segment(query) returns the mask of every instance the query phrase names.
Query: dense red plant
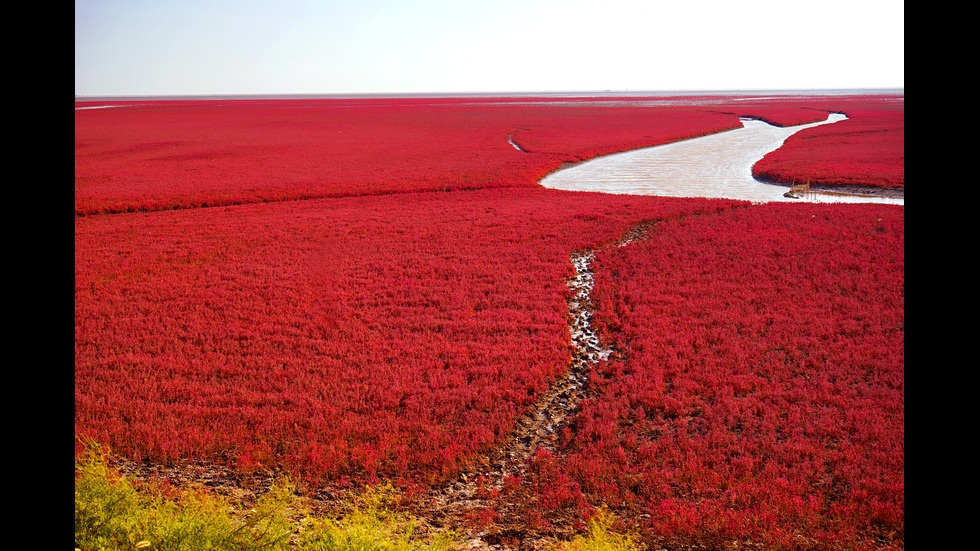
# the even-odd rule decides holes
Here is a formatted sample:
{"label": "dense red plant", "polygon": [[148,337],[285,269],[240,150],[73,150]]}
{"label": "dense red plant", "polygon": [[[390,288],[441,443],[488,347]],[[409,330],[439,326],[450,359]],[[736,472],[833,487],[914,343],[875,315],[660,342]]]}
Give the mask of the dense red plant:
{"label": "dense red plant", "polygon": [[789,106],[776,103],[757,105],[753,104],[743,105],[733,102],[717,109],[721,111],[728,112],[738,116],[762,120],[772,125],[783,127],[794,126],[827,120],[828,111],[804,107]]}
{"label": "dense red plant", "polygon": [[838,545],[845,548],[878,538],[904,540],[904,208],[895,206],[778,204],[740,209],[658,225],[647,240],[598,254],[595,297],[598,323],[619,354],[597,370],[593,399],[586,401],[566,439],[561,458],[545,456],[536,467],[542,502],[551,502],[555,486],[579,489],[564,500],[565,507],[579,500],[619,505],[636,514],[645,512],[647,534],[676,540],[721,541],[748,539],[779,548]]}
{"label": "dense red plant", "polygon": [[668,218],[727,207],[725,202],[621,197],[524,189],[443,194],[407,194],[76,218],[75,367],[76,432],[103,439],[121,452],[163,462],[187,457],[233,459],[239,467],[279,465],[319,482],[343,476],[413,477],[431,482],[453,474],[506,435],[518,415],[569,362],[564,279],[570,274],[569,252],[613,239],[642,218]]}
{"label": "dense red plant", "polygon": [[[388,477],[427,483],[443,482],[500,442],[517,417],[569,362],[564,280],[571,272],[569,252],[614,241],[640,221],[661,221],[647,241],[599,253],[595,273],[602,336],[622,354],[596,370],[592,391],[556,454],[540,454],[524,482],[538,491],[531,515],[539,525],[568,509],[582,515],[600,502],[621,508],[653,538],[748,539],[785,547],[838,543],[845,548],[904,534],[904,210],[897,206],[750,205],[732,201],[616,196],[543,190],[536,181],[563,162],[733,128],[736,114],[787,124],[839,110],[852,118],[785,146],[796,160],[838,147],[844,138],[864,147],[905,132],[902,103],[849,98],[790,98],[744,104],[730,97],[685,100],[414,99],[166,102],[76,111],[75,288],[75,430],[126,454],[159,462],[190,458],[229,462],[241,469],[278,465],[315,484]],[[792,165],[784,175],[826,177],[832,169],[869,183],[854,146],[818,163]],[[883,155],[904,171],[904,149],[892,144]]]}
{"label": "dense red plant", "polygon": [[75,214],[156,210],[283,200],[405,192],[510,187],[534,187],[542,177],[565,162],[739,127],[739,121],[732,115],[680,107],[649,108],[626,105],[599,107],[580,102],[442,102],[346,100],[151,102],[75,112]]}
{"label": "dense red plant", "polygon": [[825,119],[827,110],[850,110],[853,120],[803,132],[757,165],[756,176],[770,180],[893,186],[904,181],[904,116],[894,103],[820,98],[773,98],[749,104],[728,97],[705,97],[603,101],[479,98],[355,100],[152,101],[113,104],[113,108],[75,110],[75,214],[154,210],[281,200],[417,191],[532,186],[562,163],[632,148],[659,144],[738,127],[734,114],[755,117],[783,126]]}
{"label": "dense red plant", "polygon": [[846,113],[848,120],[803,130],[787,139],[782,147],[768,154],[753,167],[754,176],[759,179],[787,183],[808,183],[829,186],[867,186],[904,189],[904,101],[840,100],[836,102],[815,102],[815,107]]}

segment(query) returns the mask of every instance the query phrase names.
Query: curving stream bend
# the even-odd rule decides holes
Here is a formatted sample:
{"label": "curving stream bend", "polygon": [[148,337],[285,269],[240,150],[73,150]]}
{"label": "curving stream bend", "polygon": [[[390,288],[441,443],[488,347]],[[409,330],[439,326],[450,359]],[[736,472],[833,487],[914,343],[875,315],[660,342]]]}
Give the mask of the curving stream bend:
{"label": "curving stream bend", "polygon": [[759,120],[742,118],[742,128],[667,144],[612,154],[590,160],[551,173],[539,182],[543,187],[573,191],[595,191],[616,194],[651,195],[678,197],[724,198],[760,202],[793,201],[826,202],[873,202],[905,205],[903,198],[812,191],[800,199],[784,197],[788,187],[759,182],[752,176],[752,166],[770,152],[780,147],[788,137],[800,130],[847,119],[846,115],[831,113],[826,121],[788,127],[778,127]]}
{"label": "curving stream bend", "polygon": [[[898,198],[814,191],[797,198],[784,196],[789,187],[758,182],[752,175],[752,166],[770,152],[780,147],[789,136],[803,129],[845,120],[845,114],[831,114],[826,121],[790,127],[779,127],[754,119],[742,119],[742,128],[678,142],[599,157],[550,174],[540,182],[544,187],[573,191],[594,191],[617,194],[624,194],[737,199],[758,202],[791,201],[816,202],[870,202],[904,204],[904,198]],[[521,473],[537,448],[554,449],[558,431],[588,393],[589,372],[601,361],[607,360],[615,351],[600,341],[592,322],[594,308],[591,298],[593,287],[592,266],[595,250],[582,250],[569,256],[576,273],[565,283],[573,294],[568,303],[568,316],[573,358],[567,377],[559,380],[546,392],[530,412],[520,419],[510,443],[504,448],[495,473],[496,487],[501,487],[505,476]],[[635,226],[613,246],[621,247],[645,238],[650,223]],[[509,144],[523,152],[510,135]]]}

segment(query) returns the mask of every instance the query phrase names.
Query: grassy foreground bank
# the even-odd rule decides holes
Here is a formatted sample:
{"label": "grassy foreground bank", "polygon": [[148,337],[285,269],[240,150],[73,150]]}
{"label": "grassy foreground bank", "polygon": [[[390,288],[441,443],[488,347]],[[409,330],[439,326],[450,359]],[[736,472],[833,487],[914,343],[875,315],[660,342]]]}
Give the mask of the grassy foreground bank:
{"label": "grassy foreground bank", "polygon": [[[104,448],[94,445],[75,460],[75,551],[148,550],[273,550],[447,551],[467,547],[463,538],[452,532],[426,535],[420,534],[418,520],[392,510],[390,506],[396,496],[393,487],[385,485],[367,489],[356,501],[347,504],[347,513],[337,518],[313,516],[295,492],[295,487],[287,480],[280,481],[251,508],[201,489],[176,491],[159,484],[129,479],[108,465]],[[590,522],[588,533],[567,542],[555,542],[552,549],[567,551],[637,551],[641,548],[630,538],[609,531],[612,518],[600,514]]]}

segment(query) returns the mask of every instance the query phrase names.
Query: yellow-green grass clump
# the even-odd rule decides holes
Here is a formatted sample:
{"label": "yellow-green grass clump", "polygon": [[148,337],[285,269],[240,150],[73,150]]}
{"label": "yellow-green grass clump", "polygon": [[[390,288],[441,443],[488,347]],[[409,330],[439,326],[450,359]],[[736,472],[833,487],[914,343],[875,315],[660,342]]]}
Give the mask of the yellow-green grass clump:
{"label": "yellow-green grass clump", "polygon": [[389,485],[369,488],[342,518],[317,518],[310,515],[288,480],[280,481],[249,510],[222,497],[199,490],[168,492],[158,485],[133,482],[108,466],[103,448],[92,446],[75,461],[75,549],[82,551],[131,550],[135,549],[204,551],[229,549],[274,551],[279,549],[323,551],[339,550],[436,551],[452,549],[455,543],[451,533],[425,539],[417,536],[417,524],[409,517],[390,510],[389,506],[396,493]]}

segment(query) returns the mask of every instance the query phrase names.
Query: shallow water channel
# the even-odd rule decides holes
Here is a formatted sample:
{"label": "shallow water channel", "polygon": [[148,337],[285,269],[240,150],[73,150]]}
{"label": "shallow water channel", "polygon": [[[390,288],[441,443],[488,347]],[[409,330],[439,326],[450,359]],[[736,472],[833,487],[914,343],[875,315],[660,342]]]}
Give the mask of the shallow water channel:
{"label": "shallow water channel", "polygon": [[651,195],[681,197],[725,198],[759,202],[872,202],[904,205],[904,199],[864,195],[811,192],[800,198],[785,198],[788,187],[759,182],[752,175],[752,166],[770,152],[780,147],[789,136],[801,130],[824,124],[830,124],[847,119],[845,115],[832,113],[826,121],[788,127],[778,127],[759,120],[743,118],[741,128],[667,144],[602,156],[549,174],[540,182],[543,187],[574,191],[595,191],[616,194]]}

